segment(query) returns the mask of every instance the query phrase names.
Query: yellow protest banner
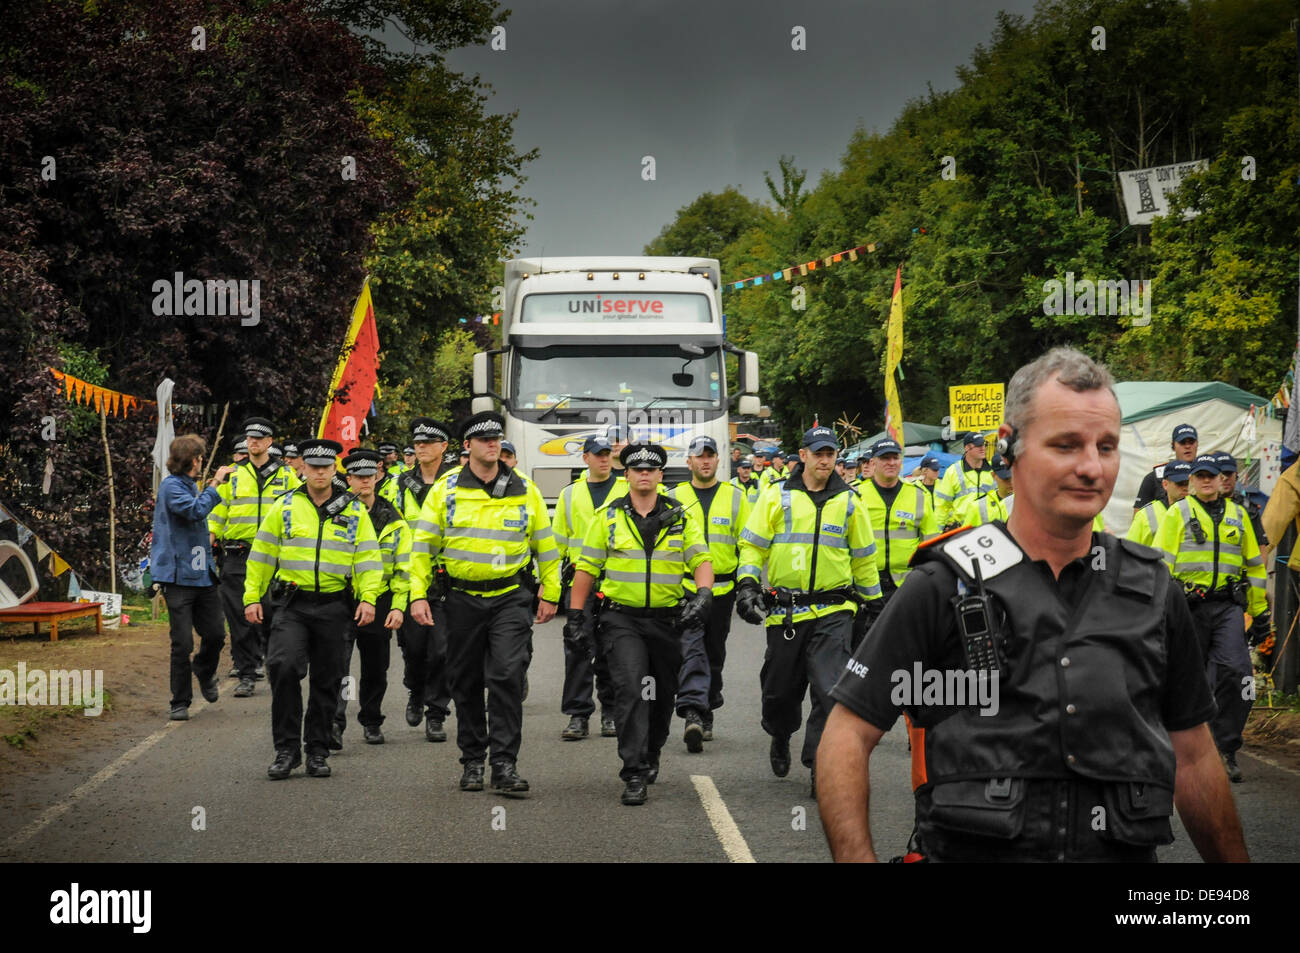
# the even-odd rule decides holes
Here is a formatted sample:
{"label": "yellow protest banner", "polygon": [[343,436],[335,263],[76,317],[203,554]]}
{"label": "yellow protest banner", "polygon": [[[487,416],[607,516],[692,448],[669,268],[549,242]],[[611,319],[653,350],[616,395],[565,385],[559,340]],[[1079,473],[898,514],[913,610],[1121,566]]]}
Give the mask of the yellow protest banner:
{"label": "yellow protest banner", "polygon": [[954,433],[962,431],[989,431],[997,428],[1003,422],[1005,385],[1001,383],[986,383],[949,386],[949,408],[951,419],[951,427]]}

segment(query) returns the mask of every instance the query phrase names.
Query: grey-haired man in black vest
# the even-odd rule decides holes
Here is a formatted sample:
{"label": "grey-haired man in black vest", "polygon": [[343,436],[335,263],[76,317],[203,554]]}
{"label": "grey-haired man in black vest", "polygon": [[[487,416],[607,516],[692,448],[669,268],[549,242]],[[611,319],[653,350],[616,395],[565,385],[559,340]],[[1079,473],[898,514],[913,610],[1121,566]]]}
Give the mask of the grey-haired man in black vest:
{"label": "grey-haired man in black vest", "polygon": [[870,754],[905,710],[912,752],[917,821],[905,859],[945,861],[1155,861],[1157,847],[1173,841],[1170,820],[1175,806],[1194,845],[1206,861],[1247,861],[1240,821],[1207,723],[1215,711],[1186,600],[1154,549],[1090,529],[1112,493],[1119,467],[1120,412],[1109,371],[1078,351],[1058,347],[1018,371],[1010,381],[998,448],[1013,468],[1017,502],[1009,518],[938,538],[918,549],[909,576],[854,654],[830,695],[836,700],[818,751],[819,808],[835,860],[876,860],[868,819]]}

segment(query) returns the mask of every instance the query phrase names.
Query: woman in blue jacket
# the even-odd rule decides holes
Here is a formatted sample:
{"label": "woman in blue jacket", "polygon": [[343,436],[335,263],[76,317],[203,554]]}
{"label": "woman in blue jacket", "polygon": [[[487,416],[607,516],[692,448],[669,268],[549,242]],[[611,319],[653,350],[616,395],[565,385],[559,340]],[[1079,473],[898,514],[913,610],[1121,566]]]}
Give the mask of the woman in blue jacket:
{"label": "woman in blue jacket", "polygon": [[[162,587],[170,618],[171,655],[170,674],[171,687],[170,720],[187,720],[192,697],[191,673],[197,677],[203,697],[210,702],[218,701],[216,670],[226,631],[215,576],[211,570],[212,556],[205,517],[220,501],[216,488],[234,469],[233,465],[219,468],[202,493],[198,493],[197,481],[206,449],[204,439],[191,433],[174,439],[170,447],[167,465],[170,475],[159,484],[155,509],[150,560],[151,578]],[[202,644],[190,665],[194,629],[198,632]]]}

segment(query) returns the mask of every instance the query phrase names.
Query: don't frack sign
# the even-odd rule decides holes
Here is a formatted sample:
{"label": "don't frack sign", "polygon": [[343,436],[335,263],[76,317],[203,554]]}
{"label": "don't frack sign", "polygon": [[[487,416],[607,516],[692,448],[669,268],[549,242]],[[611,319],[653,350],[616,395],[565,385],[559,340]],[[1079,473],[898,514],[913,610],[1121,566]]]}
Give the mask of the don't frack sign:
{"label": "don't frack sign", "polygon": [[1004,383],[991,383],[949,386],[951,426],[953,431],[988,431],[996,428],[1003,422],[1004,406]]}

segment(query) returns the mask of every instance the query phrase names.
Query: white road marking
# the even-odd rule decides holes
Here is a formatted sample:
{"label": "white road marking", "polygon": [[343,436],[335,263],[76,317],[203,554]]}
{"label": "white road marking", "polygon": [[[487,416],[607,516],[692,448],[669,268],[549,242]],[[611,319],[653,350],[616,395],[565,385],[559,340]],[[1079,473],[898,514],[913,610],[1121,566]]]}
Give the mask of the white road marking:
{"label": "white road marking", "polygon": [[[185,722],[169,721],[164,727],[146,738],[70,792],[63,800],[47,809],[32,822],[10,837],[7,845],[9,849],[16,848],[33,837],[72,808],[76,803],[104,784],[125,767],[162,739],[168,733]],[[209,707],[204,702],[197,710]]]}
{"label": "white road marking", "polygon": [[691,780],[698,793],[711,824],[726,854],[731,862],[744,863],[756,863],[738,827],[731,816],[711,777],[692,775]]}

